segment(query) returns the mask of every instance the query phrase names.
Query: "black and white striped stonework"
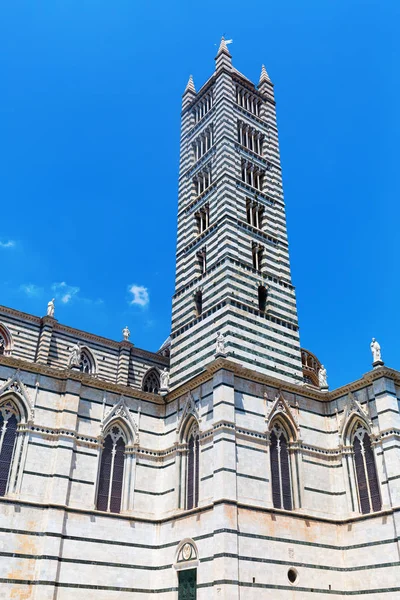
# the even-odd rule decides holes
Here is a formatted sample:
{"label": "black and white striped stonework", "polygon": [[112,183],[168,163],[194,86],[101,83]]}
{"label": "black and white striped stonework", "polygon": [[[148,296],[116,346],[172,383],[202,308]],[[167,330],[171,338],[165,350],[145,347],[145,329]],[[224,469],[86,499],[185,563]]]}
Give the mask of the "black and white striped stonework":
{"label": "black and white striped stonework", "polygon": [[[171,386],[176,386],[199,372],[214,358],[217,332],[222,331],[225,337],[227,357],[260,372],[276,375],[287,381],[302,382],[302,374],[295,293],[291,280],[273,87],[264,70],[258,88],[232,67],[229,51],[220,48],[216,60],[216,71],[197,94],[191,78],[184,94],[182,115],[175,294],[173,300],[171,370]],[[256,205],[261,218],[257,221],[250,219],[248,207]],[[266,301],[259,306],[259,288],[266,288]],[[198,149],[199,143],[212,129],[211,141]],[[199,216],[206,213],[208,227],[199,226]]]}

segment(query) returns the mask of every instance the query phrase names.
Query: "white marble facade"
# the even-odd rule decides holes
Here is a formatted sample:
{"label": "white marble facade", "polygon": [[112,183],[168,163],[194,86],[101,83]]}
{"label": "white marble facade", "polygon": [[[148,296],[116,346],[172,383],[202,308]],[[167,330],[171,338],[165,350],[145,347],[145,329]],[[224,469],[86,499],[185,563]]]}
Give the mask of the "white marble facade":
{"label": "white marble facade", "polygon": [[[172,335],[157,354],[136,348],[130,341],[127,326],[120,343],[64,326],[55,319],[53,307],[41,318],[0,306],[0,597],[30,600],[119,600],[123,598],[186,600],[320,599],[352,596],[393,600],[399,598],[400,420],[400,374],[380,361],[358,380],[333,391],[327,389],[326,374],[313,382],[302,380],[294,290],[290,282],[283,208],[265,203],[267,214],[276,214],[274,235],[267,224],[263,232],[254,231],[259,205],[248,205],[250,224],[240,223],[236,249],[251,246],[254,235],[274,245],[260,272],[229,250],[229,240],[235,230],[224,210],[243,200],[246,215],[246,191],[233,198],[229,181],[220,191],[227,201],[215,204],[210,196],[209,215],[199,214],[200,240],[193,236],[189,205],[178,219],[177,289],[174,299]],[[235,148],[237,119],[240,112],[240,135],[252,135],[255,150],[260,151],[257,129],[266,114],[272,153],[279,162],[271,83],[264,67],[258,88],[233,68],[225,42],[220,43],[215,74],[197,94],[191,78],[183,98],[181,167],[191,179],[202,158],[216,146],[221,168],[230,170],[242,160],[217,146],[222,127],[230,127]],[[214,110],[214,84],[227,114],[194,143],[195,165],[189,146]],[[273,198],[281,183],[272,173],[263,192]],[[223,228],[207,239],[208,229],[216,226],[214,209],[219,212]],[[233,108],[223,99],[234,90],[237,94]],[[260,290],[256,301],[249,296],[251,289]],[[233,297],[225,294],[230,285],[236,286]],[[241,329],[244,337],[238,361]],[[70,360],[79,343],[79,354]],[[181,190],[180,202],[188,199]]]}

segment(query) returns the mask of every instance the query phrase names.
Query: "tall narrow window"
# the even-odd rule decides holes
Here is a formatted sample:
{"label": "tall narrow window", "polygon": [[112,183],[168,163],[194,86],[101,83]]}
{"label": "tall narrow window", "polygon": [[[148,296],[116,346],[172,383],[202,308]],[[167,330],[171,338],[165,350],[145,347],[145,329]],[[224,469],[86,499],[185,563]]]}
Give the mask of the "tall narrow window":
{"label": "tall narrow window", "polygon": [[378,480],[373,450],[371,446],[370,438],[367,431],[360,423],[355,431],[353,444],[355,467],[357,480],[360,508],[362,513],[367,513],[381,510],[381,500]]}
{"label": "tall narrow window", "polygon": [[186,508],[190,509],[198,506],[199,492],[199,433],[197,423],[195,423],[192,427],[188,435],[187,444],[188,449],[187,458],[187,480],[186,487],[187,491],[186,498]]}
{"label": "tall narrow window", "polygon": [[16,438],[18,421],[16,414],[16,410],[10,402],[0,408],[0,490],[0,496],[4,496],[6,494]]}
{"label": "tall narrow window", "polygon": [[79,368],[81,372],[89,374],[94,373],[95,369],[94,365],[94,361],[92,357],[88,351],[84,348],[82,350]]}
{"label": "tall narrow window", "polygon": [[7,327],[0,324],[0,355],[7,355],[11,354],[12,340],[10,332],[9,332]]}
{"label": "tall narrow window", "polygon": [[206,271],[206,250],[204,247],[202,250],[197,253],[198,264],[199,266],[200,275],[203,275]]}
{"label": "tall narrow window", "polygon": [[199,235],[201,234],[208,228],[209,224],[209,204],[205,204],[195,215],[197,228],[197,232]]}
{"label": "tall narrow window", "polygon": [[274,507],[288,510],[292,510],[292,497],[289,458],[287,444],[287,440],[284,432],[280,425],[276,424],[273,428],[270,435],[270,449],[272,494]]}
{"label": "tall narrow window", "polygon": [[105,438],[101,459],[98,488],[97,507],[98,510],[119,513],[121,509],[125,452],[125,441],[123,431],[118,425],[114,425],[108,434]]}
{"label": "tall narrow window", "polygon": [[262,229],[263,215],[263,207],[258,203],[247,198],[246,203],[246,211],[247,223],[254,227],[259,228],[257,229]]}
{"label": "tall narrow window", "polygon": [[198,317],[202,314],[202,294],[201,290],[198,290],[194,295],[195,308],[196,314]]}
{"label": "tall narrow window", "polygon": [[151,393],[158,394],[160,386],[160,377],[158,372],[155,368],[151,368],[144,376],[142,386],[143,391]]}
{"label": "tall narrow window", "polygon": [[257,270],[257,271],[261,271],[262,266],[263,252],[263,248],[260,244],[253,243],[252,248],[252,254],[253,268]]}
{"label": "tall narrow window", "polygon": [[258,298],[259,308],[260,312],[265,312],[266,308],[267,298],[267,290],[265,286],[259,286],[258,291]]}

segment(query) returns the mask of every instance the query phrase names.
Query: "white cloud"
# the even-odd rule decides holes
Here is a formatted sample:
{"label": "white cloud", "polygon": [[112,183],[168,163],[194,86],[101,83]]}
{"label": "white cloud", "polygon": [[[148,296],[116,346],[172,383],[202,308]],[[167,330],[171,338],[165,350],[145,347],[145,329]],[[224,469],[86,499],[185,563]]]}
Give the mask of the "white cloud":
{"label": "white cloud", "polygon": [[0,248],[11,248],[15,247],[16,243],[14,242],[16,241],[10,240],[6,241],[0,241]]}
{"label": "white cloud", "polygon": [[52,289],[55,293],[56,298],[60,300],[62,303],[67,304],[79,293],[80,289],[79,287],[69,285],[65,282],[56,283],[52,284]]}
{"label": "white cloud", "polygon": [[149,294],[147,288],[143,286],[139,286],[135,284],[129,286],[128,291],[132,294],[132,298],[129,302],[130,305],[138,305],[144,307],[148,305],[149,301]]}
{"label": "white cloud", "polygon": [[32,283],[28,283],[30,284],[23,284],[19,287],[23,292],[29,296],[38,296],[42,294],[43,290],[42,288]]}

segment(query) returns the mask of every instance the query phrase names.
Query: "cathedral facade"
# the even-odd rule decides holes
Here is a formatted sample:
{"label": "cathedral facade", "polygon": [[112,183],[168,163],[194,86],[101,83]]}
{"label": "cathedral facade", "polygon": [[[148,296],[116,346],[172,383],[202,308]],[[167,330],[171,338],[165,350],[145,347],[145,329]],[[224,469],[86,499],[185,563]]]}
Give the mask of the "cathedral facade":
{"label": "cathedral facade", "polygon": [[183,95],[180,162],[175,293],[173,299],[171,336],[156,353],[135,348],[126,328],[119,343],[60,324],[54,316],[54,302],[49,302],[47,315],[41,318],[0,306],[0,598],[47,600],[119,600],[123,598],[177,600],[217,600],[302,599],[354,596],[390,600],[400,598],[400,373],[383,365],[378,342],[372,341],[372,367],[358,380],[329,392],[325,370],[314,354],[300,347],[295,292],[291,279],[273,86],[264,66],[257,86],[234,68],[227,44],[222,38],[213,74],[198,92],[191,77]]}

